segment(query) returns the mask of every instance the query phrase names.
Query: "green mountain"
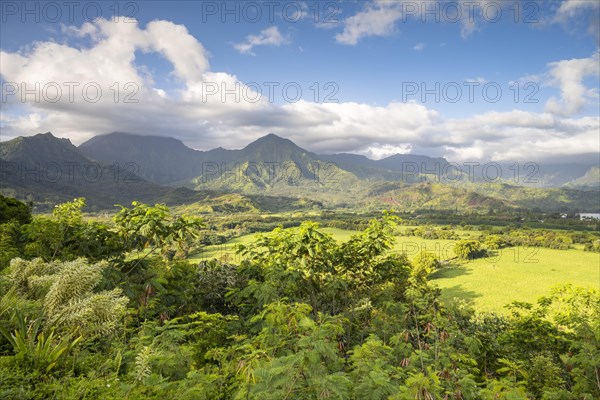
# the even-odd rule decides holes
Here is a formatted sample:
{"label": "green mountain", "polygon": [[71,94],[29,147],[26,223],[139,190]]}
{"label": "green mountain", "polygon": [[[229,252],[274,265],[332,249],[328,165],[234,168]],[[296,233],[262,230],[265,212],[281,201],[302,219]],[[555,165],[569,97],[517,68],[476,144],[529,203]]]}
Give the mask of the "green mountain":
{"label": "green mountain", "polygon": [[345,168],[365,167],[397,172],[411,173],[425,173],[428,171],[442,170],[449,162],[443,158],[432,158],[427,156],[408,154],[396,154],[380,160],[371,160],[365,156],[347,153],[340,153],[338,154],[324,155],[318,156],[324,160],[334,162]]}
{"label": "green mountain", "polygon": [[247,193],[267,193],[271,195],[292,195],[299,198],[310,193],[312,197],[324,199],[320,194],[324,194],[327,198],[359,188],[361,182],[358,177],[332,163],[321,160],[318,155],[304,150],[289,140],[277,136],[272,133],[251,143],[239,151],[236,158],[228,162],[205,162],[203,174],[190,181],[195,189],[222,189]]}
{"label": "green mountain", "polygon": [[600,191],[578,190],[567,188],[550,188],[528,187],[500,182],[498,183],[468,183],[462,184],[462,187],[469,191],[477,193],[483,196],[501,200],[506,204],[514,207],[538,211],[563,211],[586,212],[600,212]]}
{"label": "green mountain", "polygon": [[537,209],[547,211],[569,210],[585,212],[597,212],[600,206],[598,190],[576,190],[583,187],[590,189],[598,177],[598,169],[593,169],[564,188],[525,187],[503,180],[488,182],[476,175],[474,180],[462,173],[450,181],[440,180],[438,174],[451,166],[445,159],[414,155],[395,155],[382,160],[371,160],[363,156],[351,154],[319,155],[306,150],[287,139],[269,134],[238,150],[216,149],[208,151],[192,150],[177,139],[116,133],[94,137],[77,148],[68,139],[59,139],[48,133],[0,142],[0,164],[1,192],[6,195],[48,204],[83,196],[95,208],[111,208],[113,204],[139,200],[150,203],[189,204],[200,201],[205,204],[199,208],[217,211],[236,210],[256,211],[264,208],[295,209],[303,204],[307,207],[394,208],[398,210],[436,209],[451,210],[482,210],[510,208]]}
{"label": "green mountain", "polygon": [[[171,138],[135,135],[123,133],[114,133],[93,138],[79,146],[83,154],[92,159],[108,164],[133,165],[137,175],[152,182],[169,185],[184,185],[197,189],[217,189],[256,192],[267,190],[275,194],[286,192],[297,194],[299,187],[307,187],[313,192],[348,190],[364,185],[363,181],[402,180],[410,182],[419,180],[415,177],[422,171],[439,169],[447,164],[447,160],[415,155],[395,155],[382,160],[371,160],[363,156],[351,154],[318,155],[301,148],[288,139],[269,134],[249,144],[241,150],[230,150],[219,148],[208,151],[199,151],[188,148],[181,141]],[[282,183],[288,187],[282,189]]]}
{"label": "green mountain", "polygon": [[565,187],[576,189],[585,190],[600,190],[600,167],[594,166],[589,169],[582,177],[575,179],[565,184]]}
{"label": "green mountain", "polygon": [[49,132],[28,137],[18,137],[12,140],[4,142],[0,142],[0,159],[6,162],[22,163],[26,163],[32,166],[40,166],[59,161],[66,161],[74,163],[84,164],[90,162],[68,139],[56,138]]}
{"label": "green mountain", "polygon": [[513,208],[510,204],[503,200],[481,194],[459,187],[429,182],[410,184],[399,182],[386,182],[371,186],[366,194],[363,206],[367,207],[374,204],[379,205],[384,205],[395,210],[412,211],[431,209],[438,210],[454,210],[458,211],[471,210],[478,210],[483,211],[491,209],[498,211]]}
{"label": "green mountain", "polygon": [[112,133],[107,135],[96,136],[79,146],[81,153],[94,160],[109,165],[118,164],[123,166],[127,165],[133,167],[137,175],[149,181],[161,184],[165,184],[193,178],[199,174],[196,168],[198,152],[187,147],[179,140],[167,137],[141,136],[122,133]]}
{"label": "green mountain", "polygon": [[[94,160],[90,159],[67,139],[56,138],[50,132],[27,137],[21,137],[0,143],[0,193],[23,200],[34,202],[39,211],[50,210],[55,204],[71,200],[77,197],[85,197],[90,210],[113,210],[115,204],[129,204],[135,200],[151,203],[165,203],[169,205],[187,205],[197,212],[238,212],[291,211],[306,208],[320,208],[322,204],[308,199],[299,199],[294,197],[232,194],[221,191],[203,190],[197,191],[182,187],[177,188],[162,186],[141,178],[137,174],[138,166],[132,167],[124,157],[112,160],[107,156],[113,153],[120,157],[126,154],[112,140],[117,139],[118,145],[139,145],[145,143],[138,138],[147,139],[151,144],[132,151],[132,155],[141,157],[145,150],[149,159],[160,162],[174,174],[178,173],[178,165],[170,165],[157,153],[150,153],[158,147],[165,149],[165,153],[183,160],[183,154],[189,154],[193,160],[197,152],[179,144],[175,139],[152,137],[130,137],[134,135],[116,134],[107,142],[105,137],[97,137],[87,143],[93,143],[97,138],[98,157]],[[208,159],[222,160],[221,154],[234,154],[239,152],[217,149],[210,152]],[[155,174],[159,169],[146,168],[142,172]],[[97,162],[101,158],[106,162]]]}
{"label": "green mountain", "polygon": [[105,165],[91,160],[84,155],[67,139],[56,138],[50,132],[27,137],[20,137],[0,144],[0,191],[5,195],[34,202],[41,208],[48,208],[59,202],[69,201],[77,197],[85,197],[92,209],[103,209],[112,208],[115,203],[128,204],[135,199],[151,203],[162,202],[177,204],[196,201],[198,194],[191,190],[182,188],[178,189],[163,187],[139,178],[132,169],[124,165]]}

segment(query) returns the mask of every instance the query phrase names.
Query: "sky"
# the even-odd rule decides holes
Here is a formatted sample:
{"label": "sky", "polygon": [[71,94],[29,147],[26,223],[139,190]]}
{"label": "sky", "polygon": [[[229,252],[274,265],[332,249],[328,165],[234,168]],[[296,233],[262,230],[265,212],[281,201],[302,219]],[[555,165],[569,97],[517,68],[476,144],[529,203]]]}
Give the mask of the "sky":
{"label": "sky", "polygon": [[0,140],[49,131],[78,145],[96,135],[114,131],[175,137],[194,149],[239,148],[264,135],[272,132],[316,153],[352,152],[377,159],[401,152],[445,157],[452,161],[575,161],[600,155],[600,28],[600,1],[561,0],[521,1],[464,0],[456,1],[417,0],[313,1],[149,1],[43,2],[1,1],[0,32]]}

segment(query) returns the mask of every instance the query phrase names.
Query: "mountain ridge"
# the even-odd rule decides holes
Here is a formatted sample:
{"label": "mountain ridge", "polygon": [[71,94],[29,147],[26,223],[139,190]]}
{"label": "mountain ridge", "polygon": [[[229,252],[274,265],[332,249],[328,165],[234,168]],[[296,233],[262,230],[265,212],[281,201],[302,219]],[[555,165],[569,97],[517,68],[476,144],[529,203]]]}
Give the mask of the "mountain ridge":
{"label": "mountain ridge", "polygon": [[77,197],[85,197],[89,205],[94,208],[113,208],[115,203],[128,204],[135,200],[150,202],[170,202],[182,203],[194,201],[198,194],[188,189],[164,187],[140,178],[132,169],[125,165],[111,164],[103,164],[86,157],[68,139],[58,138],[49,132],[26,137],[19,137],[6,142],[0,142],[0,189],[3,194],[42,204],[48,203],[53,204],[71,200]]}
{"label": "mountain ridge", "polygon": [[[68,139],[60,139],[49,133],[17,138],[0,144],[0,162],[3,193],[42,199],[67,200],[80,196],[90,198],[90,202],[105,205],[132,201],[186,203],[199,198],[198,193],[237,193],[245,195],[266,195],[300,199],[305,198],[328,205],[351,204],[366,208],[391,206],[412,209],[423,207],[452,208],[453,203],[467,209],[512,207],[551,210],[571,209],[586,212],[596,212],[600,190],[578,190],[599,175],[592,171],[579,180],[573,179],[573,188],[546,189],[521,186],[504,181],[490,182],[480,179],[471,180],[464,174],[449,182],[440,181],[433,167],[438,171],[451,165],[446,159],[415,155],[397,155],[378,160],[355,154],[320,155],[301,148],[292,141],[273,134],[266,135],[240,149],[216,149],[205,151],[191,149],[178,139],[155,136],[142,136],[116,132],[95,137],[76,148]],[[72,164],[78,165],[77,173],[89,175],[67,179]],[[56,179],[57,167],[62,169],[63,176]],[[102,176],[96,180],[94,171]]]}
{"label": "mountain ridge", "polygon": [[[147,141],[164,140],[168,137],[129,134],[120,132],[114,132],[106,135],[99,135],[81,144],[79,148],[86,156],[105,163],[124,162],[134,162],[139,168],[140,176],[156,183],[165,184],[175,183],[181,184],[192,179],[204,176],[209,167],[212,173],[215,162],[220,165],[239,164],[280,164],[291,161],[299,165],[304,177],[315,176],[305,167],[304,162],[333,163],[362,179],[402,179],[401,173],[405,172],[402,163],[424,163],[428,167],[436,163],[448,164],[448,161],[442,158],[433,158],[426,156],[397,154],[381,160],[372,160],[365,156],[350,153],[334,154],[316,154],[300,147],[289,139],[270,133],[251,142],[241,149],[225,149],[221,147],[206,151],[191,149],[178,139],[168,138],[177,141],[179,154],[173,155],[169,154],[173,148],[147,150]],[[171,167],[175,161],[168,160],[172,155],[178,166],[178,172],[173,172]],[[343,158],[349,155],[362,162],[346,162]],[[414,173],[414,167],[410,166],[410,173]]]}

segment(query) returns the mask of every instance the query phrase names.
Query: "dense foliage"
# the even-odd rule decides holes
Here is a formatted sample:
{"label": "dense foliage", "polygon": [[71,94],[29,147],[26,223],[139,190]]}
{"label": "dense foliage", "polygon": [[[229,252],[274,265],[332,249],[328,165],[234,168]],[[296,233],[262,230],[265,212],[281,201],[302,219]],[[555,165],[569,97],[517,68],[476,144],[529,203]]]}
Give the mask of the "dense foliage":
{"label": "dense foliage", "polygon": [[[253,243],[239,246],[240,265],[227,264],[214,260],[195,265],[185,260],[188,251],[214,233],[200,219],[173,215],[166,206],[134,203],[131,208],[122,207],[111,223],[90,222],[82,218],[83,199],[57,206],[51,217],[37,216],[31,221],[9,221],[1,228],[11,252],[2,259],[11,264],[0,275],[0,398],[33,399],[295,399],[600,399],[600,293],[567,285],[558,287],[534,304],[512,303],[509,315],[476,314],[466,306],[446,306],[439,301],[440,291],[430,284],[427,277],[443,265],[433,256],[424,252],[412,260],[389,251],[394,242],[397,219],[388,214],[373,220],[347,242],[339,243],[312,222],[259,235]],[[468,251],[503,247],[502,233],[490,239],[456,241]],[[436,235],[452,235],[451,231],[434,230]]]}
{"label": "dense foliage", "polygon": [[17,223],[22,224],[29,223],[31,220],[31,206],[24,203],[13,198],[7,197],[0,194],[0,225],[15,220]]}

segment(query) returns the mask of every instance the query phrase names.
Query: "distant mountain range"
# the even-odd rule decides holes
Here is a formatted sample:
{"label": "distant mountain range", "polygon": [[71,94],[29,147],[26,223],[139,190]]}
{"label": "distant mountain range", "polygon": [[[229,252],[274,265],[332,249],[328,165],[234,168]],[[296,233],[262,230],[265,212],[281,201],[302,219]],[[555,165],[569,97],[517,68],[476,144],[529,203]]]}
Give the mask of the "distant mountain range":
{"label": "distant mountain range", "polygon": [[[415,175],[423,166],[426,170],[449,164],[445,159],[411,155],[396,155],[380,160],[372,160],[360,155],[348,154],[318,155],[301,148],[291,141],[273,134],[269,134],[249,144],[241,150],[228,150],[219,148],[208,151],[199,151],[188,148],[179,140],[168,137],[144,136],[121,133],[112,133],[107,135],[97,136],[80,145],[79,150],[89,158],[108,164],[119,163],[133,163],[138,167],[139,175],[152,182],[169,185],[193,182],[208,182],[218,177],[226,179],[239,167],[244,175],[254,179],[263,174],[275,181],[294,172],[298,175],[299,171],[291,171],[295,166],[300,170],[302,177],[314,180],[318,174],[333,175],[333,170],[326,169],[337,167],[352,174],[359,179],[402,179],[402,171],[406,176]],[[260,179],[264,184],[269,179]],[[278,170],[288,168],[287,175],[285,170]]]}
{"label": "distant mountain range", "polygon": [[422,182],[424,175],[443,183],[455,183],[459,181],[490,182],[496,183],[500,180],[524,186],[537,187],[563,187],[597,189],[600,184],[593,174],[598,165],[587,163],[541,164],[524,162],[519,164],[511,163],[482,163],[478,165],[451,163],[445,159],[411,154],[398,154],[379,160],[373,160],[361,155],[345,153],[324,155],[316,154],[301,148],[291,141],[270,133],[239,150],[230,150],[219,148],[207,151],[193,150],[180,141],[171,137],[143,136],[117,132],[95,137],[80,145],[79,150],[90,159],[109,164],[135,164],[139,176],[151,182],[168,185],[181,185],[196,186],[219,178],[220,183],[207,185],[229,187],[233,176],[241,169],[248,179],[268,185],[264,178],[256,180],[257,175],[270,173],[271,180],[278,181],[277,169],[288,167],[288,174],[281,170],[279,175],[292,175],[292,164],[300,169],[303,177],[311,179],[317,174],[331,176],[343,170],[350,173],[359,180],[388,180],[409,183]]}
{"label": "distant mountain range", "polygon": [[[410,210],[422,208],[459,209],[516,207],[549,210],[568,209],[593,212],[598,210],[599,166],[578,164],[538,166],[534,164],[513,165],[489,164],[468,171],[464,166],[439,158],[408,154],[398,154],[379,160],[372,160],[362,155],[350,154],[319,155],[303,149],[288,139],[269,134],[238,150],[217,149],[202,151],[191,149],[179,140],[170,137],[144,136],[117,132],[94,137],[76,148],[68,139],[59,139],[48,133],[0,142],[0,189],[5,194],[40,202],[64,201],[81,196],[99,208],[110,207],[116,203],[127,203],[134,199],[148,202],[189,203],[226,193],[237,193],[246,196],[268,195],[310,199],[318,204],[342,205],[356,207],[391,207]],[[523,187],[530,186],[555,186],[555,188]]]}

